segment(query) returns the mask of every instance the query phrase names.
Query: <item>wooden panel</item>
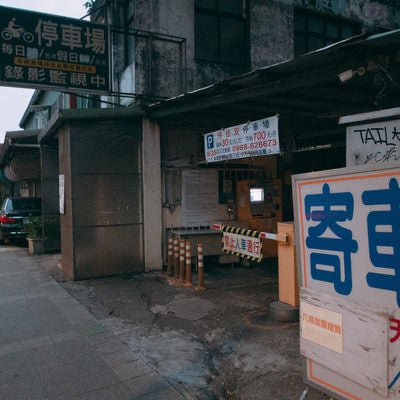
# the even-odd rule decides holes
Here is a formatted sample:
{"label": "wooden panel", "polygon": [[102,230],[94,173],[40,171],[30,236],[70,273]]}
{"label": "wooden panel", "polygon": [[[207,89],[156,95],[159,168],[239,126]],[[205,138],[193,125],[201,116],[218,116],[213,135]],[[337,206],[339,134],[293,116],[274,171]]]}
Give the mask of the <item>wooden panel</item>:
{"label": "wooden panel", "polygon": [[295,253],[294,232],[294,226],[293,222],[280,222],[278,225],[278,233],[284,233],[288,234],[288,241],[286,244],[280,243],[277,244],[278,248],[279,274],[279,300],[294,307],[299,307],[299,297],[297,269]]}
{"label": "wooden panel", "polygon": [[[333,371],[338,371],[349,379],[381,395],[386,396],[388,391],[388,316],[378,310],[371,311],[370,307],[338,297],[323,294],[314,290],[302,288],[300,296],[300,310],[301,332],[300,348],[303,355]],[[336,344],[328,343],[327,339],[330,333],[335,336]],[[315,326],[314,338],[310,333],[309,325]],[[341,351],[339,344],[339,333],[343,342]],[[322,333],[319,336],[315,334],[318,330]],[[310,311],[318,309],[318,313]],[[339,315],[339,319],[333,320]]]}

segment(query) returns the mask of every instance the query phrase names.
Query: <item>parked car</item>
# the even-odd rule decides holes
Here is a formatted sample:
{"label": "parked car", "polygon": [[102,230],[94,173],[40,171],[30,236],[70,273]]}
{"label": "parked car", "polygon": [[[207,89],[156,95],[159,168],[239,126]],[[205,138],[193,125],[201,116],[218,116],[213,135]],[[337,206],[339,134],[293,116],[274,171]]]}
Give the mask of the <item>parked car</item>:
{"label": "parked car", "polygon": [[41,216],[41,199],[37,197],[8,197],[3,202],[0,212],[0,241],[8,242],[13,239],[24,238],[26,237],[25,224],[30,222],[29,221],[28,217],[33,216]]}

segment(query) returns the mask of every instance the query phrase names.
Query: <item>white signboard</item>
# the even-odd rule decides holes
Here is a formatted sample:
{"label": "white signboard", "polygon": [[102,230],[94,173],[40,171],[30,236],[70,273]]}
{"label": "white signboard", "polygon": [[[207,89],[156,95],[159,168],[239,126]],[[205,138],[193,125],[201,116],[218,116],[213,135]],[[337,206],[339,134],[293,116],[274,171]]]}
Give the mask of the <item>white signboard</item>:
{"label": "white signboard", "polygon": [[65,207],[64,209],[65,203],[65,181],[64,176],[65,175],[61,174],[59,176],[59,212],[60,214],[64,214],[65,212]]}
{"label": "white signboard", "polygon": [[276,154],[280,153],[278,126],[278,116],[271,117],[259,120],[209,133],[204,136],[205,155],[207,162],[217,162],[225,160],[235,159]]}
{"label": "white signboard", "polygon": [[228,232],[223,232],[223,250],[228,253],[238,255],[244,256],[256,260],[261,260],[262,256],[262,247],[260,238],[251,236]]}
{"label": "white signboard", "polygon": [[[299,277],[301,285],[301,304],[305,314],[300,319],[302,332],[301,341],[302,354],[306,356],[307,381],[324,390],[336,399],[369,400],[400,399],[400,167],[395,167],[379,170],[363,167],[354,167],[293,176],[297,255],[299,262]],[[332,344],[333,349],[328,349],[327,331],[338,335]],[[332,329],[321,329],[321,313]],[[315,317],[319,318],[319,328],[315,322]],[[342,353],[340,339],[343,343]]]}
{"label": "white signboard", "polygon": [[385,168],[388,163],[400,160],[400,120],[390,120],[392,121],[374,122],[370,122],[354,126],[348,126],[346,129],[346,166],[378,164]]}

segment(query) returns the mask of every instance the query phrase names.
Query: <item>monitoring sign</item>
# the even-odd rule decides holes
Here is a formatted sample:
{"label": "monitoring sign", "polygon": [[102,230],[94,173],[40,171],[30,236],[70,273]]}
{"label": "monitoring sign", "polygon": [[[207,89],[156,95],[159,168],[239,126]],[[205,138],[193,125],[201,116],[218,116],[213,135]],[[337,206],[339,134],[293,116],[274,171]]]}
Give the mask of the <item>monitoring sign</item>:
{"label": "monitoring sign", "polygon": [[109,51],[109,35],[107,26],[69,18],[0,6],[0,84],[7,86],[29,87],[42,89],[56,88],[60,90],[106,93],[110,92]]}
{"label": "monitoring sign", "polygon": [[400,387],[400,184],[400,167],[376,170],[375,166],[345,168],[293,176],[297,256],[298,256],[300,288],[300,351],[306,358],[306,375],[309,383],[323,389],[336,399],[361,400],[399,399]]}
{"label": "monitoring sign", "polygon": [[280,153],[278,126],[278,116],[267,118],[235,126],[206,134],[204,137],[205,153],[207,162],[219,162],[225,160],[235,159],[276,154]]}

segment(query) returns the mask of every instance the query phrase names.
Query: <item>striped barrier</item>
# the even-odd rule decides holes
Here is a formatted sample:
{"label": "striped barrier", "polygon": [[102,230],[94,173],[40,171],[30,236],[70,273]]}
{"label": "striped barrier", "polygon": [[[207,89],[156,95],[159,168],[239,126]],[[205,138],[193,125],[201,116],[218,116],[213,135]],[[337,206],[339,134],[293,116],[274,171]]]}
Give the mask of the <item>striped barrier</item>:
{"label": "striped barrier", "polygon": [[222,248],[225,253],[232,254],[251,261],[261,262],[263,257],[262,250],[262,239],[268,239],[278,241],[283,243],[287,242],[287,234],[275,234],[253,230],[251,229],[218,224],[214,224],[212,227],[223,232],[222,243]]}

